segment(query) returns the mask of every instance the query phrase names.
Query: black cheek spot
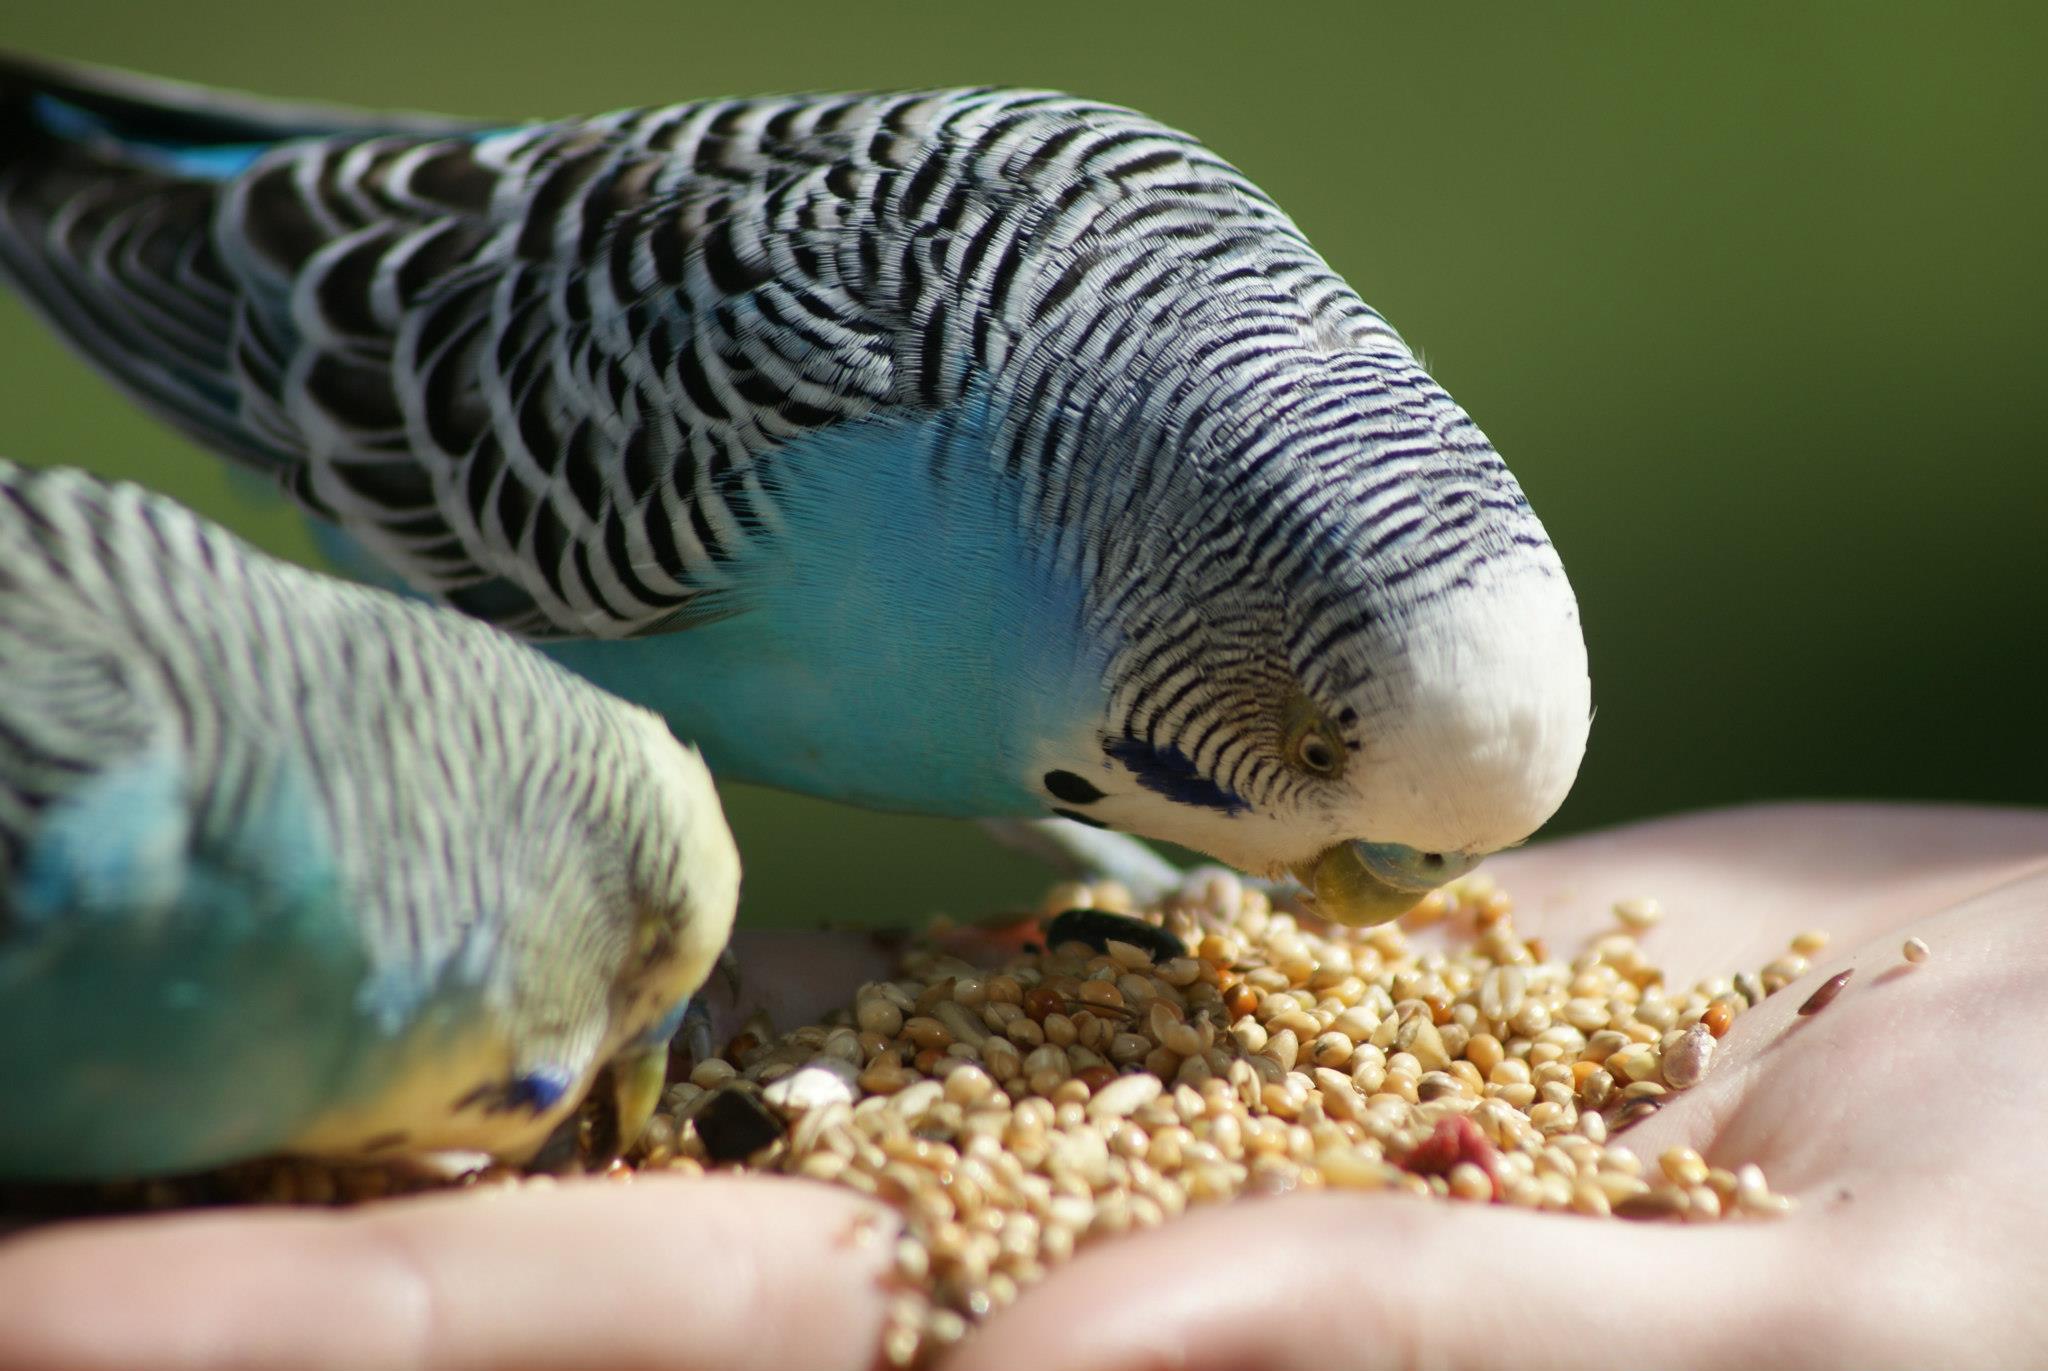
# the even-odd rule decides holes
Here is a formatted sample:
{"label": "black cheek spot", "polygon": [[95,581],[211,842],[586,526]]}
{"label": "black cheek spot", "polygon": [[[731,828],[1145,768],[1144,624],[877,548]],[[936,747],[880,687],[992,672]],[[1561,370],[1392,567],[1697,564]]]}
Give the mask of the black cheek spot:
{"label": "black cheek spot", "polygon": [[1103,798],[1105,793],[1080,775],[1067,770],[1052,770],[1044,774],[1043,781],[1045,789],[1056,798],[1071,804],[1092,804]]}
{"label": "black cheek spot", "polygon": [[1092,828],[1107,830],[1110,826],[1097,819],[1074,810],[1058,807],[1054,807],[1049,811],[1056,816],[1070,820]]}

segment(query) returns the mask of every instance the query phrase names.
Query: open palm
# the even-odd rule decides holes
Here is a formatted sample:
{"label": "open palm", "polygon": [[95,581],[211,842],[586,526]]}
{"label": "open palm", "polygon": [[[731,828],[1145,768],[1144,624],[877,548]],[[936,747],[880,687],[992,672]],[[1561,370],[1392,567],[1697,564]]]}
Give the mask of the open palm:
{"label": "open palm", "polygon": [[[2034,1135],[2048,1091],[2035,1070],[2037,1028],[2048,1009],[2048,813],[1954,808],[1782,806],[1696,815],[1543,846],[1497,859],[1492,868],[1518,899],[1517,926],[1563,950],[1607,923],[1614,899],[1654,893],[1671,912],[1645,947],[1676,983],[1769,960],[1799,928],[1827,927],[1834,941],[1802,982],[1736,1021],[1707,1081],[1623,1137],[1645,1157],[1686,1142],[1721,1166],[1756,1160],[1801,1206],[1783,1222],[1705,1226],[1617,1223],[1374,1195],[1314,1194],[1214,1208],[1084,1252],[966,1341],[949,1364],[964,1368],[1495,1366],[1510,1352],[1518,1368],[1655,1362],[1664,1366],[2022,1364],[2048,1354],[2048,1210]],[[744,1367],[871,1367],[885,1318],[890,1222],[857,1195],[792,1179],[642,1180],[436,1196],[338,1213],[246,1212],[83,1223],[36,1230],[0,1243],[0,1367]],[[845,944],[816,940],[806,969],[843,992],[866,973]],[[1825,1013],[1801,1020],[1794,1009],[1824,977],[1853,966],[1851,985]],[[1905,968],[1898,951],[1908,933],[1934,948],[1927,964]]]}

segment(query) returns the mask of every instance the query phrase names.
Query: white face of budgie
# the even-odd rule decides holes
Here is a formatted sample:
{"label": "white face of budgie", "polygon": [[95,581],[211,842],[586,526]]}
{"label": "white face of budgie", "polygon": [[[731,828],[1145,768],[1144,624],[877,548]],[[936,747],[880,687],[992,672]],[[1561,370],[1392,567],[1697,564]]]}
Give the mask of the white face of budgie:
{"label": "white face of budgie", "polygon": [[1295,877],[1315,895],[1321,913],[1344,922],[1374,922],[1395,916],[1487,854],[1524,841],[1559,807],[1576,776],[1587,742],[1591,711],[1587,656],[1575,597],[1555,561],[1462,589],[1351,645],[1353,688],[1320,701],[1306,685],[1264,672],[1235,689],[1227,666],[1208,674],[1203,692],[1217,718],[1243,723],[1185,730],[1172,744],[1122,737],[1075,739],[1042,755],[1084,756],[1091,740],[1105,761],[1083,770],[1049,766],[1040,783],[1063,815],[1197,849],[1258,875]]}

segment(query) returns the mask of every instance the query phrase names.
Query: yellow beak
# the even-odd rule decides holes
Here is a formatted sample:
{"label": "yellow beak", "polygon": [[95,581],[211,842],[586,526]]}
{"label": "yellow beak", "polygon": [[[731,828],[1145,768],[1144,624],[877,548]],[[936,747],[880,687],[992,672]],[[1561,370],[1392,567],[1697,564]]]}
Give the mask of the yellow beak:
{"label": "yellow beak", "polygon": [[1417,887],[1394,884],[1376,872],[1366,862],[1359,843],[1340,843],[1326,850],[1312,860],[1289,868],[1313,899],[1315,912],[1322,917],[1351,926],[1375,926],[1400,916],[1415,905],[1439,883],[1429,880]]}

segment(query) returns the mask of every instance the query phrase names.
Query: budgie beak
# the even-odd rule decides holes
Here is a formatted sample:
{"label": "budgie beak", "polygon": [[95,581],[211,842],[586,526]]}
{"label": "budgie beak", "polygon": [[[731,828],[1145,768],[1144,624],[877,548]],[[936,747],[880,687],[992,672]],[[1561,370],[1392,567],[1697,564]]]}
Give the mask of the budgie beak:
{"label": "budgie beak", "polygon": [[623,1154],[636,1144],[659,1103],[664,1086],[668,1061],[668,1041],[665,1037],[653,1045],[623,1052],[614,1057],[611,1064],[614,1086],[618,1148]]}
{"label": "budgie beak", "polygon": [[1423,853],[1404,846],[1353,841],[1334,845],[1311,860],[1293,865],[1289,870],[1313,897],[1316,914],[1333,921],[1354,926],[1370,926],[1386,922],[1406,912],[1431,891],[1471,869],[1480,857],[1461,853]]}

